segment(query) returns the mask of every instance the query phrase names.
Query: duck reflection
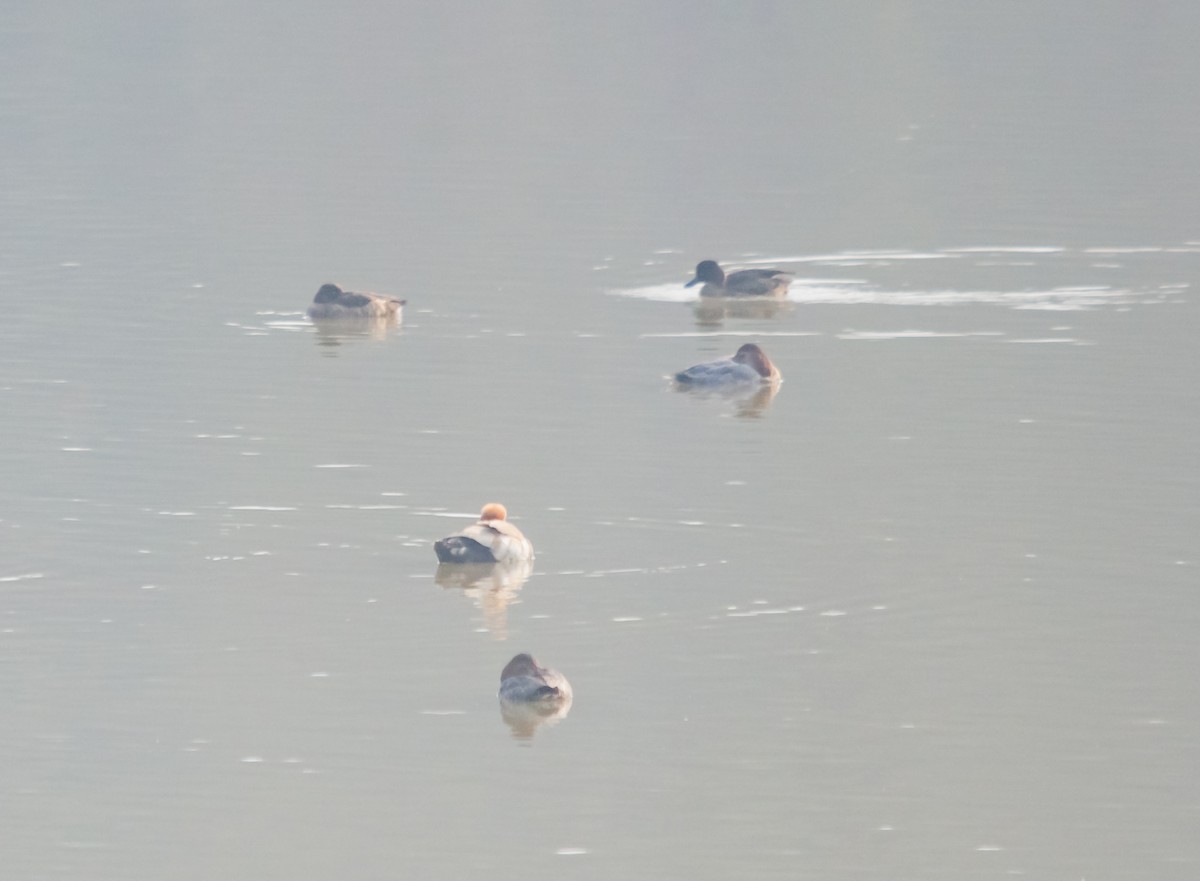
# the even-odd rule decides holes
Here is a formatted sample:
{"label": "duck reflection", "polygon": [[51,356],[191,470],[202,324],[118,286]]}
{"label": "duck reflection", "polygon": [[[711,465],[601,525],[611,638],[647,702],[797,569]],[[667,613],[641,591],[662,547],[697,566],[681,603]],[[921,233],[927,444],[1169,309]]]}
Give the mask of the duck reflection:
{"label": "duck reflection", "polygon": [[793,304],[788,301],[769,297],[738,298],[715,296],[706,296],[698,299],[693,305],[694,316],[697,326],[707,328],[721,326],[726,318],[769,320],[793,310]]}
{"label": "duck reflection", "polygon": [[395,315],[384,317],[376,317],[313,318],[312,323],[315,330],[315,338],[318,346],[329,348],[336,348],[347,342],[358,340],[366,340],[383,341],[400,323],[399,318]]}
{"label": "duck reflection", "polygon": [[465,595],[472,599],[483,614],[484,626],[498,641],[507,639],[507,606],[513,602],[532,571],[533,562],[529,560],[515,560],[503,563],[439,564],[435,574],[435,582],[446,589],[462,589]]}
{"label": "duck reflection", "polygon": [[734,417],[750,419],[761,418],[770,406],[780,388],[780,382],[774,382],[755,388],[740,387],[702,388],[692,387],[675,384],[674,389],[693,398],[717,400],[731,405]]}
{"label": "duck reflection", "polygon": [[760,418],[770,406],[781,385],[777,382],[761,388],[752,394],[739,396],[733,399],[735,415],[741,418]]}
{"label": "duck reflection", "polygon": [[525,741],[531,740],[541,725],[553,726],[567,716],[572,704],[572,697],[568,697],[553,705],[500,703],[502,721],[509,726],[514,739]]}
{"label": "duck reflection", "polygon": [[568,714],[573,701],[573,694],[570,684],[562,674],[550,668],[540,667],[530,654],[522,653],[512,658],[501,673],[501,683],[498,695],[502,719],[510,728],[515,739],[530,741],[540,726],[556,724]]}

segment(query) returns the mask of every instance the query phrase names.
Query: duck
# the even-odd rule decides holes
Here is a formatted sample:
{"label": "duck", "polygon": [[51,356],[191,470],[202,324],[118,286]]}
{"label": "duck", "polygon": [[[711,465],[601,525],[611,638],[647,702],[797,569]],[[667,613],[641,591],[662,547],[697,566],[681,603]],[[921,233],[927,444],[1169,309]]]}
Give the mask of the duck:
{"label": "duck", "polygon": [[716,261],[706,259],[697,264],[694,278],[685,284],[687,288],[703,282],[700,297],[769,297],[784,298],[790,285],[794,278],[792,274],[776,269],[755,268],[735,271],[727,275]]}
{"label": "duck", "polygon": [[763,384],[777,385],[781,380],[780,372],[756,343],[745,343],[730,358],[697,364],[675,374],[675,382],[681,386],[710,388],[724,386]]}
{"label": "duck", "polygon": [[532,560],[534,556],[532,544],[517,527],[507,521],[507,510],[503,504],[492,502],[484,505],[478,521],[459,532],[434,542],[434,550],[441,563],[503,563]]}
{"label": "duck", "polygon": [[555,670],[539,666],[529,653],[521,653],[514,656],[502,670],[498,697],[502,703],[549,703],[558,704],[571,701],[573,696],[570,684],[562,674]]}
{"label": "duck", "polygon": [[358,319],[399,319],[406,301],[372,293],[364,293],[345,291],[338,285],[333,283],[325,283],[319,289],[307,313],[312,320],[353,318]]}

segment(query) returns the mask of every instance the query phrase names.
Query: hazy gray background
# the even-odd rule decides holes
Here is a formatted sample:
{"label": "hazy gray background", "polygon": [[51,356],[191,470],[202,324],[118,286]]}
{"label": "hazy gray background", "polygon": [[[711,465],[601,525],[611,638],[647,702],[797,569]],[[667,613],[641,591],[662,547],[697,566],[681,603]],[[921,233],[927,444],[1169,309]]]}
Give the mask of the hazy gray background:
{"label": "hazy gray background", "polygon": [[[1197,538],[1200,534],[1195,280],[1200,265],[1199,6],[1192,2],[992,2],[341,5],[208,3],[9,4],[0,33],[0,432],[0,804],[5,874],[20,879],[649,878],[1194,880],[1200,873]],[[531,578],[493,591],[438,586],[430,542],[501,499],[539,550]],[[791,307],[778,315],[697,321],[680,286],[703,258],[795,270]],[[502,722],[493,695],[503,662],[521,649],[564,671],[577,692],[568,718],[521,741]],[[786,377],[770,404],[674,394],[666,375],[758,340]],[[301,315],[320,283],[407,296],[405,327],[375,338],[314,332]]]}

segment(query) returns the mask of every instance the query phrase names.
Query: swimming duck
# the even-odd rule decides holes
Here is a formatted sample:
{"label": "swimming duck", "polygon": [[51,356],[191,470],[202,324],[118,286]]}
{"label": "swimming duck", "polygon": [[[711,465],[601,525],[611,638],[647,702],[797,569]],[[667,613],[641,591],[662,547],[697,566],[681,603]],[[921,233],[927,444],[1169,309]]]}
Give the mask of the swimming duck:
{"label": "swimming duck", "polygon": [[362,293],[343,291],[337,284],[327,283],[321,286],[308,310],[308,316],[313,320],[351,318],[400,318],[402,308],[407,301],[370,293]]}
{"label": "swimming duck", "polygon": [[794,275],[780,270],[755,268],[736,271],[727,275],[716,261],[704,260],[697,265],[694,278],[684,285],[690,287],[703,282],[700,293],[701,297],[785,297]]}
{"label": "swimming duck", "polygon": [[502,671],[500,688],[498,694],[501,701],[510,703],[545,702],[561,703],[572,699],[572,690],[570,684],[562,674],[552,669],[539,666],[530,654],[520,653],[513,657]]}
{"label": "swimming duck", "polygon": [[677,383],[684,386],[710,387],[766,383],[777,385],[781,379],[781,374],[757,344],[748,343],[741,346],[731,358],[698,364],[676,374],[674,378]]}
{"label": "swimming duck", "polygon": [[435,542],[434,548],[439,560],[444,563],[491,563],[533,559],[533,547],[517,527],[507,521],[507,512],[505,506],[499,503],[487,503],[482,509],[479,521],[452,535]]}

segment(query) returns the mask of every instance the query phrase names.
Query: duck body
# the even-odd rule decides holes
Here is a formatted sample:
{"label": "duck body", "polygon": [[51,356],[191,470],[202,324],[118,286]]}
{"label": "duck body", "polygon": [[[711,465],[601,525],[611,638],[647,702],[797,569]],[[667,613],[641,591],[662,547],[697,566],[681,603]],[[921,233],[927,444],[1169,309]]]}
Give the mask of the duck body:
{"label": "duck body", "polygon": [[335,284],[326,282],[318,291],[307,313],[310,319],[317,320],[344,319],[399,319],[406,301],[376,294],[345,291]]}
{"label": "duck body", "polygon": [[776,384],[782,379],[779,371],[756,344],[750,343],[744,345],[730,358],[697,364],[675,374],[674,379],[681,386],[710,388],[767,384]]}
{"label": "duck body", "polygon": [[771,297],[783,299],[795,276],[782,270],[759,268],[739,270],[727,275],[716,261],[706,260],[697,264],[695,276],[685,287],[703,283],[700,293],[700,297]]}
{"label": "duck body", "polygon": [[508,522],[506,509],[500,503],[489,503],[482,509],[480,520],[455,534],[434,542],[434,550],[440,562],[469,564],[488,563],[504,563],[533,560],[533,546],[516,526]]}
{"label": "duck body", "polygon": [[570,684],[562,674],[555,670],[539,666],[529,653],[522,653],[513,657],[502,671],[498,696],[502,703],[558,703],[569,702],[573,696]]}

